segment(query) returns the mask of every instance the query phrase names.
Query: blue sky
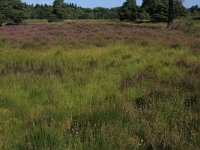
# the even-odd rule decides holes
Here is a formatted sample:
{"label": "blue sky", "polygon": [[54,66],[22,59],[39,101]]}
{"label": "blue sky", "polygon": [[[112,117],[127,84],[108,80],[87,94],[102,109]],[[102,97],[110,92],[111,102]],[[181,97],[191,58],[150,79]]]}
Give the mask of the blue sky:
{"label": "blue sky", "polygon": [[[70,3],[75,3],[79,6],[85,7],[89,7],[91,8],[99,6],[104,7],[108,7],[108,8],[117,6],[121,6],[122,4],[125,0],[65,0],[65,2]],[[52,4],[54,0],[21,0],[24,2],[31,4],[41,3],[46,4],[44,3],[51,4]],[[200,7],[200,0],[184,0],[184,4],[186,7],[190,7],[194,5],[199,5]],[[137,4],[141,6],[142,0],[137,0]]]}

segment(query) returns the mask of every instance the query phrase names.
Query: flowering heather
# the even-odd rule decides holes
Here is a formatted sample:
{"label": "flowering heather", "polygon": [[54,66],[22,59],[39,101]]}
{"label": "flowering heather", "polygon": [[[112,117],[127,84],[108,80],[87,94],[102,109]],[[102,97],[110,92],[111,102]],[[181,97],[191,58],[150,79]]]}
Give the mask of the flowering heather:
{"label": "flowering heather", "polygon": [[106,23],[98,23],[100,24],[95,23],[91,24],[83,22],[84,23],[78,22],[79,23],[73,22],[66,23],[60,24],[45,24],[29,25],[25,25],[10,27],[2,27],[0,30],[0,39],[7,40],[14,42],[18,42],[26,44],[26,45],[32,43],[31,47],[35,44],[41,43],[47,45],[54,45],[59,44],[67,46],[75,46],[73,45],[79,46],[86,45],[90,44],[99,45],[98,43],[105,45],[111,42],[121,41],[125,41],[137,44],[156,44],[165,46],[170,45],[183,45],[187,46],[193,43],[200,41],[200,37],[193,35],[188,35],[180,31],[175,30],[171,31],[164,29],[157,28],[153,29],[146,27],[123,24],[123,23],[110,22]]}

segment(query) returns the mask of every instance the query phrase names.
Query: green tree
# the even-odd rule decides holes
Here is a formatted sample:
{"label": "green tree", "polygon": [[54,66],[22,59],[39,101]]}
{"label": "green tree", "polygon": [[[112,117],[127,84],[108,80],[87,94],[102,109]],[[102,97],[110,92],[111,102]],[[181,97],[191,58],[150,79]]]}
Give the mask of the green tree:
{"label": "green tree", "polygon": [[157,0],[143,0],[142,9],[143,9],[150,15],[150,19],[153,21],[167,21],[168,11],[167,7],[168,8],[167,0],[161,0],[163,1]]}
{"label": "green tree", "polygon": [[122,20],[135,21],[137,18],[137,13],[136,0],[127,0],[123,5],[120,10],[119,16],[120,14],[120,20]]}
{"label": "green tree", "polygon": [[7,23],[11,22],[15,24],[18,24],[22,23],[23,19],[27,18],[26,17],[26,14],[24,9],[24,5],[22,4],[20,0],[0,0],[0,25],[4,24],[2,23]]}
{"label": "green tree", "polygon": [[64,5],[64,1],[62,0],[55,0],[53,4],[53,13],[56,17],[57,16],[58,19],[62,19],[61,20],[65,18],[65,12]]}
{"label": "green tree", "polygon": [[182,7],[183,8],[181,4],[182,4],[182,0],[168,0],[168,17],[167,24],[167,28],[169,28],[173,22],[173,21],[175,17],[175,15],[179,15],[177,14],[181,15],[182,11]]}
{"label": "green tree", "polygon": [[142,9],[143,9],[149,14],[152,21],[162,21],[167,22],[169,19],[169,13],[171,14],[170,18],[180,16],[184,15],[184,11],[185,9],[183,5],[181,0],[172,0],[174,1],[168,0],[143,0]]}
{"label": "green tree", "polygon": [[194,5],[196,6],[193,6],[188,10],[189,14],[193,19],[197,19],[200,20],[200,7],[198,5]]}
{"label": "green tree", "polygon": [[137,14],[137,18],[141,24],[142,21],[143,23],[143,20],[149,20],[149,15],[144,9],[140,8],[139,7]]}
{"label": "green tree", "polygon": [[174,16],[175,18],[181,16],[185,16],[186,14],[186,9],[183,5],[183,1],[185,0],[174,0]]}
{"label": "green tree", "polygon": [[109,19],[120,19],[119,14],[120,7],[113,7],[115,8],[111,8],[109,12],[110,12],[110,14],[109,17],[110,15]]}

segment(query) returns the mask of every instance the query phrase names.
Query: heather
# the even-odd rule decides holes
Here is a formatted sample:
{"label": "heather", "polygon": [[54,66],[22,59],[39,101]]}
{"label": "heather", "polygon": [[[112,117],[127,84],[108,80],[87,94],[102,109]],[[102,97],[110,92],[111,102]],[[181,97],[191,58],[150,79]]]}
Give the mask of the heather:
{"label": "heather", "polygon": [[167,30],[163,23],[146,23],[138,24],[115,21],[96,21],[81,20],[77,21],[67,21],[60,23],[39,23],[8,27],[3,25],[0,29],[0,149],[92,149],[174,149],[200,149],[200,136],[199,132],[200,126],[200,51],[199,22],[194,21],[195,33],[187,28],[187,24],[176,22],[172,30]]}

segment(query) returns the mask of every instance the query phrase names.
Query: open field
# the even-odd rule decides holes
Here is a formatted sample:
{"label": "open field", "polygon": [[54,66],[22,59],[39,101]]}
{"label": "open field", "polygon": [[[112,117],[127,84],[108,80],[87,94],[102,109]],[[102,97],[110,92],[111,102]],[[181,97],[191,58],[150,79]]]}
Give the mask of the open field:
{"label": "open field", "polygon": [[[0,149],[5,150],[15,149],[54,150],[70,149],[75,150],[100,150],[153,149],[200,149],[200,49],[200,39],[199,28],[195,32],[188,33],[181,30],[166,30],[163,24],[134,24],[115,21],[67,21],[64,23],[44,24],[33,24],[0,28]],[[200,26],[197,22],[196,28]]]}

